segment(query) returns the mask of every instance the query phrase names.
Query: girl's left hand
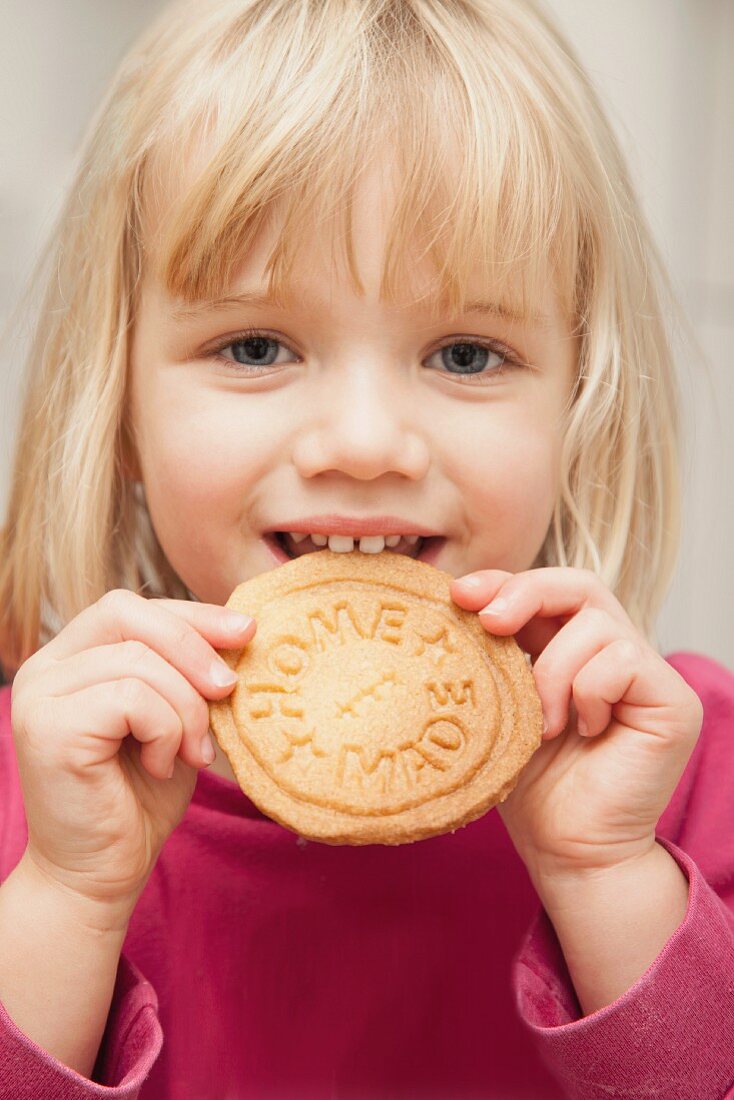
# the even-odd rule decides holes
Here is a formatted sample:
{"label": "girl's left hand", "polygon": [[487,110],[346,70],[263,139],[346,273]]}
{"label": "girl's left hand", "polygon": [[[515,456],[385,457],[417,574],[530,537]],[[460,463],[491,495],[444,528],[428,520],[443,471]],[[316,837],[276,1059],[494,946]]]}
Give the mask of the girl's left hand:
{"label": "girl's left hand", "polygon": [[485,630],[496,635],[515,635],[519,646],[530,655],[547,726],[543,742],[520,775],[517,786],[497,809],[533,880],[609,869],[648,853],[655,841],[655,828],[678,783],[698,739],[703,719],[703,707],[695,692],[638,631],[617,599],[592,571],[566,567],[547,567],[516,573],[488,569],[471,575],[481,578],[477,588],[463,587],[458,578],[451,582],[451,597],[464,610],[477,610]]}

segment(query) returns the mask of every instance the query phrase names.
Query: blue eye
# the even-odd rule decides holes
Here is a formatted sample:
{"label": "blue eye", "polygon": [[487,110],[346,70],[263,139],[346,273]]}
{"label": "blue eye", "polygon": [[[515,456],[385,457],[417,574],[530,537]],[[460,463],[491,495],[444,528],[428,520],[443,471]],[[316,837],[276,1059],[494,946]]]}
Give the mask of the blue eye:
{"label": "blue eye", "polygon": [[[467,384],[489,382],[509,370],[523,365],[509,350],[499,343],[470,340],[455,340],[434,351],[424,362],[428,364],[439,355],[441,366],[438,371]],[[281,341],[260,330],[249,329],[211,350],[215,357],[241,373],[258,374],[257,368],[283,364],[293,360],[282,360],[276,364],[280,351],[295,356]]]}
{"label": "blue eye", "polygon": [[[278,349],[285,347],[279,341],[253,329],[215,350],[220,358],[246,367],[270,366],[274,364],[278,356]],[[232,358],[221,353],[231,349]]]}
{"label": "blue eye", "polygon": [[[450,375],[466,379],[478,377],[482,379],[503,373],[505,367],[515,365],[504,349],[473,341],[455,342],[445,345],[430,356],[428,361],[436,356],[440,356],[442,365]],[[484,370],[491,361],[495,361],[488,370]]]}

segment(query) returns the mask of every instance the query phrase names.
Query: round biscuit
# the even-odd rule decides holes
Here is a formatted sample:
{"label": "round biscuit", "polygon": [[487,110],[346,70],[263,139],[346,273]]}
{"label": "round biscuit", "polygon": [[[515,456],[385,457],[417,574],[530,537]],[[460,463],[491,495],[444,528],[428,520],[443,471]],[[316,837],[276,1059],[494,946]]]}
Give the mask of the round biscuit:
{"label": "round biscuit", "polygon": [[449,596],[451,575],[428,564],[391,551],[337,553],[326,549],[303,555],[238,585],[226,605],[256,618],[256,636],[243,649],[219,651],[239,679],[228,698],[210,704],[211,727],[244,793],[264,814],[303,837],[330,844],[402,844],[453,831],[478,818],[507,797],[542,740],[542,709],[531,668],[514,638],[488,635],[475,614],[460,609]]}

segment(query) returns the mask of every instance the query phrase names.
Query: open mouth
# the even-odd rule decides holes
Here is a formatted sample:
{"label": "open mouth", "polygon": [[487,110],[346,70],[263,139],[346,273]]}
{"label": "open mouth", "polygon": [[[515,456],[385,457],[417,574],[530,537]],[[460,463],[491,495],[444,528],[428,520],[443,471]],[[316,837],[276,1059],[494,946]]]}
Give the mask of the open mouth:
{"label": "open mouth", "polygon": [[[262,535],[264,540],[279,561],[291,560],[309,553],[317,552],[328,547],[316,545],[309,535],[297,543],[285,532],[267,532]],[[422,561],[433,561],[446,541],[445,537],[419,537],[416,542],[411,543],[402,537],[394,547],[383,547],[393,553],[398,553]],[[353,550],[364,553],[383,553],[382,549],[376,550],[361,549],[359,538],[353,542]]]}

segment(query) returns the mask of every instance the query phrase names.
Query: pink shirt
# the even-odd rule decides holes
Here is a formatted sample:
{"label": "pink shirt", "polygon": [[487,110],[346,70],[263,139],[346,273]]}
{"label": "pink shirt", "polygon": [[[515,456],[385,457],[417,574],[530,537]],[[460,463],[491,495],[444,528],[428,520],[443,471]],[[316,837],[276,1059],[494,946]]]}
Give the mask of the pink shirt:
{"label": "pink shirt", "polygon": [[[701,697],[705,715],[701,737],[658,828],[658,839],[682,867],[690,883],[687,916],[644,975],[614,1003],[583,1018],[553,928],[495,810],[455,833],[404,846],[334,847],[305,841],[263,816],[233,783],[203,770],[184,820],[168,840],[133,915],[121,959],[107,1028],[91,1081],[55,1060],[17,1028],[0,1004],[0,1098],[69,1100],[245,1100],[386,1100],[438,1098],[501,1100],[607,1100],[611,1097],[710,1100],[734,1096],[734,674],[707,657],[679,652],[667,658]],[[10,688],[0,690],[0,880],[20,859],[27,835],[9,720]]]}

